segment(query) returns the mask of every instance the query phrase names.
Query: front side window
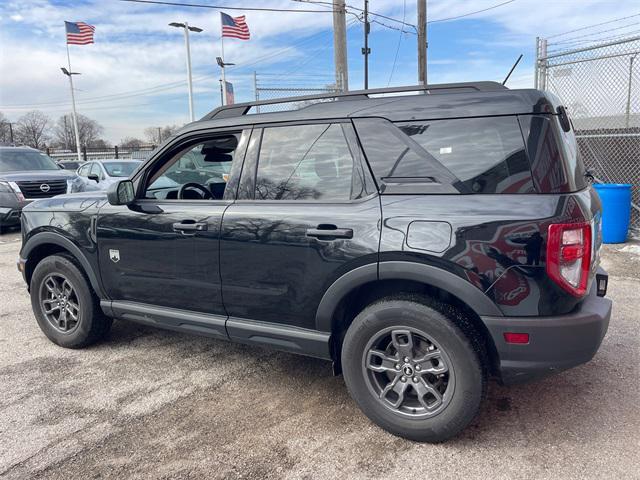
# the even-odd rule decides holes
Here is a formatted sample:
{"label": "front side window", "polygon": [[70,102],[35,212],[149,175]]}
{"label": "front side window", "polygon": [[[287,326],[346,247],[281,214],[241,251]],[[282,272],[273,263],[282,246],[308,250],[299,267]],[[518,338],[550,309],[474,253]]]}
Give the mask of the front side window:
{"label": "front side window", "polygon": [[210,199],[223,199],[229,178],[233,161],[238,149],[242,133],[231,133],[211,137],[183,147],[168,156],[163,163],[161,160],[149,178],[144,194],[144,198],[153,199],[182,199],[187,200]]}
{"label": "front side window", "polygon": [[344,201],[363,197],[367,195],[367,184],[362,164],[354,158],[347,142],[343,128],[349,128],[337,123],[332,124],[300,125],[264,128],[259,154],[254,198],[264,200],[297,200]]}
{"label": "front side window", "polygon": [[101,179],[103,175],[102,174],[101,168],[99,164],[97,163],[93,163],[95,164],[92,164],[90,172],[91,175],[95,175],[99,178]]}

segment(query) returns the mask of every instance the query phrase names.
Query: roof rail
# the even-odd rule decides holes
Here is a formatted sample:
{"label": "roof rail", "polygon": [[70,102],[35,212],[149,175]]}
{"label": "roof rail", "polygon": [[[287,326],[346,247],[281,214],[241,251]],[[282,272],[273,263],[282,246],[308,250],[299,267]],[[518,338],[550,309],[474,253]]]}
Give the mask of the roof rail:
{"label": "roof rail", "polygon": [[495,91],[507,89],[508,88],[498,82],[486,81],[480,82],[456,83],[443,84],[419,85],[362,90],[351,91],[342,93],[333,93],[288,97],[235,104],[222,106],[213,110],[200,119],[200,121],[240,116],[247,114],[252,107],[277,104],[316,100],[332,99],[339,100],[349,100],[368,99],[372,95],[376,95],[392,93],[423,91],[428,94],[438,91],[443,91],[447,90],[451,92],[468,90],[483,91]]}

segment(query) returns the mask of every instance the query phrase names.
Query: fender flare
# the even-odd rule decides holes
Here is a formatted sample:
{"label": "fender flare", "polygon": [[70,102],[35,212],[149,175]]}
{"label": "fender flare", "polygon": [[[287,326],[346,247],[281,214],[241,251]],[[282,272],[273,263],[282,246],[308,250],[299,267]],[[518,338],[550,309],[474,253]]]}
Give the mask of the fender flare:
{"label": "fender flare", "polygon": [[434,266],[420,263],[405,261],[385,261],[378,264],[365,265],[354,269],[337,279],[327,290],[321,300],[316,313],[316,329],[320,331],[331,332],[333,315],[340,301],[354,289],[372,281],[381,280],[409,280],[434,286],[443,290],[455,296],[465,303],[479,316],[493,316],[502,317],[503,313],[493,301],[480,290],[467,281],[452,273]]}
{"label": "fender flare", "polygon": [[97,277],[87,257],[77,245],[67,238],[57,233],[48,231],[38,233],[29,238],[24,245],[21,251],[21,257],[28,262],[30,253],[37,247],[44,244],[51,244],[56,245],[65,249],[80,263],[90,282],[93,289],[101,300],[107,298]]}

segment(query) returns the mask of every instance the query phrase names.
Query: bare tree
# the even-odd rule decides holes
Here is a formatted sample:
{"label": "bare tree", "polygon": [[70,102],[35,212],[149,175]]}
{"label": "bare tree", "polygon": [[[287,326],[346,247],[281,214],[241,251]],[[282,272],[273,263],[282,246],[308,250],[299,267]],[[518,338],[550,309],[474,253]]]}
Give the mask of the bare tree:
{"label": "bare tree", "polygon": [[177,125],[168,125],[163,127],[149,127],[144,130],[144,133],[149,143],[156,145],[158,145],[172,136],[181,128]]}
{"label": "bare tree", "polygon": [[16,128],[15,135],[18,142],[32,147],[38,149],[45,147],[46,142],[50,139],[50,126],[51,122],[49,117],[40,111],[35,110],[25,114],[19,118],[16,124]]}
{"label": "bare tree", "polygon": [[13,143],[13,139],[12,130],[13,126],[10,122],[8,118],[0,111],[0,144],[9,144]]}
{"label": "bare tree", "polygon": [[131,137],[126,137],[121,140],[119,144],[121,147],[130,148],[132,147],[137,148],[145,144],[146,143],[142,140],[137,138]]}
{"label": "bare tree", "polygon": [[[94,120],[78,113],[77,117],[79,136],[81,146],[86,146],[90,147],[99,146],[100,136],[104,130],[102,126]],[[73,119],[71,114],[67,114],[60,117],[53,129],[55,143],[60,147],[76,151],[76,144],[73,123]]]}

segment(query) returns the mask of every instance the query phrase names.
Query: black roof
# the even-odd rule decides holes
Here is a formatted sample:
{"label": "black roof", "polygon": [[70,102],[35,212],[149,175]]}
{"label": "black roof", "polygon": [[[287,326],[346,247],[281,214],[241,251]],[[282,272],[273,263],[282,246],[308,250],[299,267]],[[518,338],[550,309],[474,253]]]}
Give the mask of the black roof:
{"label": "black roof", "polygon": [[[207,128],[227,127],[278,122],[364,117],[382,117],[393,121],[519,114],[550,112],[553,108],[550,100],[546,93],[532,89],[509,89],[496,82],[477,82],[404,87],[385,89],[354,91],[344,93],[285,98],[265,101],[245,103],[219,107],[197,121],[185,126],[184,130],[193,130]],[[275,104],[286,104],[293,105],[295,109],[278,112],[248,114],[257,107]],[[294,106],[302,105],[299,109]]]}

